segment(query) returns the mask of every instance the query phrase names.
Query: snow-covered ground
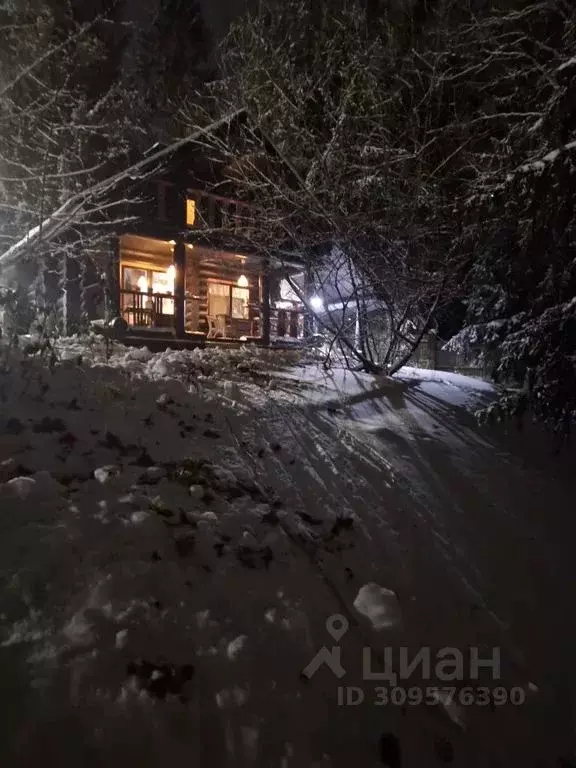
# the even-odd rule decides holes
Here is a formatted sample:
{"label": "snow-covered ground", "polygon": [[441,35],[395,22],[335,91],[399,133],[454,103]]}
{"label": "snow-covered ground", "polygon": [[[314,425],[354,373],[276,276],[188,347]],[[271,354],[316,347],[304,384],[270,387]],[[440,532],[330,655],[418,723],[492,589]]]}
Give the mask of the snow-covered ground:
{"label": "snow-covered ground", "polygon": [[[19,766],[260,766],[268,768],[394,765],[399,744],[403,766],[554,766],[571,755],[575,723],[572,649],[576,636],[571,604],[576,594],[572,550],[574,485],[563,477],[552,478],[544,460],[477,429],[472,412],[492,397],[489,384],[457,375],[405,368],[394,381],[337,369],[327,371],[298,351],[212,349],[158,354],[115,346],[108,360],[101,342],[63,341],[53,364],[13,351],[0,357],[1,659],[4,709],[0,729],[0,765]],[[366,679],[366,654],[374,671],[390,659],[398,673],[400,654],[435,653],[447,646],[466,656],[477,646],[481,657],[501,654],[501,679],[472,679],[469,662],[453,683],[424,678],[421,667],[395,686],[413,693],[386,704],[382,698],[394,681]],[[500,705],[491,692],[484,707],[477,687],[513,689],[523,704]],[[344,686],[362,690],[364,703],[344,705]],[[433,690],[427,703],[418,702],[429,687],[456,686],[455,697]]]}

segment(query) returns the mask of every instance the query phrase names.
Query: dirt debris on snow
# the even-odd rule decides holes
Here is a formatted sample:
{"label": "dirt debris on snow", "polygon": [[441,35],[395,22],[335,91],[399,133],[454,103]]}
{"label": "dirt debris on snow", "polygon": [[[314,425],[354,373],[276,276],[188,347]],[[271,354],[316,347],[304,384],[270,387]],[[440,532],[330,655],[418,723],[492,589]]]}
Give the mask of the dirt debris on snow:
{"label": "dirt debris on snow", "polygon": [[[363,622],[365,617],[383,642],[410,648],[480,645],[486,653],[492,645],[517,642],[501,629],[510,622],[506,599],[492,594],[494,549],[482,574],[461,548],[483,534],[465,514],[495,516],[477,500],[471,510],[457,505],[466,484],[485,497],[463,456],[472,450],[488,465],[492,448],[473,432],[464,410],[489,395],[489,386],[460,378],[405,370],[398,385],[339,370],[325,372],[297,352],[250,349],[151,352],[114,345],[108,359],[104,343],[77,338],[59,342],[60,361],[49,366],[16,350],[2,372],[0,411],[0,521],[4,555],[0,564],[2,630],[1,645],[13,709],[3,724],[3,765],[32,766],[42,759],[76,767],[89,755],[107,765],[159,766],[171,762],[234,766],[380,765],[385,731],[387,764],[424,765],[457,757],[467,766],[485,766],[493,748],[504,766],[516,754],[515,737],[532,718],[532,708],[486,713],[472,707],[452,718],[440,697],[436,706],[374,706],[374,684],[363,681],[362,654],[368,646],[377,662],[381,648]],[[331,639],[325,627],[331,616],[344,615],[349,628],[338,642],[346,675],[342,682],[322,668],[304,684],[301,672]],[[338,705],[338,685],[363,686],[366,701],[355,710]],[[453,497],[441,495],[441,464],[453,471]],[[486,733],[512,734],[501,748]],[[513,665],[512,682],[529,680]],[[509,491],[494,473],[501,499]],[[515,541],[513,528],[505,528],[506,541]],[[452,528],[443,517],[453,510]]]}

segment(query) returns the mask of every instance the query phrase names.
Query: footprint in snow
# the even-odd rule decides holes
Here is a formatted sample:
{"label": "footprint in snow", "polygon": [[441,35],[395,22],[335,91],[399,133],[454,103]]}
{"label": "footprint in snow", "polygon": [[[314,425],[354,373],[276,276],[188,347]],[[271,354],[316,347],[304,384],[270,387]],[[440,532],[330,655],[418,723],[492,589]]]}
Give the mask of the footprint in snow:
{"label": "footprint in snow", "polygon": [[441,737],[434,742],[434,749],[435,753],[441,762],[446,763],[452,763],[454,758],[454,750],[451,742],[443,737]]}
{"label": "footprint in snow", "polygon": [[393,734],[386,733],[381,736],[379,743],[379,757],[381,764],[389,768],[401,768],[402,765],[401,750],[399,739]]}
{"label": "footprint in snow", "polygon": [[184,686],[192,679],[195,669],[193,664],[180,665],[165,663],[156,663],[144,660],[138,660],[127,664],[127,672],[130,677],[135,677],[142,688],[148,692],[151,696],[160,700],[165,700],[168,695],[178,696],[182,704],[187,702],[187,698],[183,693]]}

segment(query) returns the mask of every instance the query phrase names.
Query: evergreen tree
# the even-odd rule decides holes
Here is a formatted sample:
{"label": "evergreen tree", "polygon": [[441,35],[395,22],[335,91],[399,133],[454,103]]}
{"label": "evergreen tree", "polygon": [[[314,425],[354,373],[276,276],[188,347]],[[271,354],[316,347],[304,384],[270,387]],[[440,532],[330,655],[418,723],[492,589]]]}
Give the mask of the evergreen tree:
{"label": "evergreen tree", "polygon": [[545,423],[560,437],[568,435],[576,413],[576,250],[575,246],[576,162],[576,60],[573,56],[576,42],[576,11],[563,2],[552,2],[525,7],[523,18],[497,18],[492,29],[508,39],[507,55],[515,54],[516,63],[509,82],[494,83],[493,93],[512,117],[503,121],[506,130],[497,139],[492,158],[498,161],[481,178],[467,201],[468,247],[473,251],[468,286],[466,326],[452,344],[480,345],[497,381],[513,386],[484,416],[522,418],[526,413]]}

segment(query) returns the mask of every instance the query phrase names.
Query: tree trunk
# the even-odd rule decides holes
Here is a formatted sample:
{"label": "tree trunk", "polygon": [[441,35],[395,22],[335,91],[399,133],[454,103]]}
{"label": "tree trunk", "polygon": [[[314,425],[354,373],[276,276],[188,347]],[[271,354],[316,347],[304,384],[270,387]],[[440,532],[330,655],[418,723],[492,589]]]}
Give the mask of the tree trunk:
{"label": "tree trunk", "polygon": [[121,316],[120,303],[120,245],[118,237],[114,237],[110,244],[105,290],[106,296],[106,320],[109,322],[116,318]]}
{"label": "tree trunk", "polygon": [[262,341],[263,345],[270,346],[270,286],[269,263],[267,258],[263,260],[263,267],[261,279],[262,291]]}
{"label": "tree trunk", "polygon": [[80,265],[77,257],[68,253],[64,253],[62,260],[62,330],[64,335],[68,336],[78,332],[81,325],[81,301],[80,278]]}

